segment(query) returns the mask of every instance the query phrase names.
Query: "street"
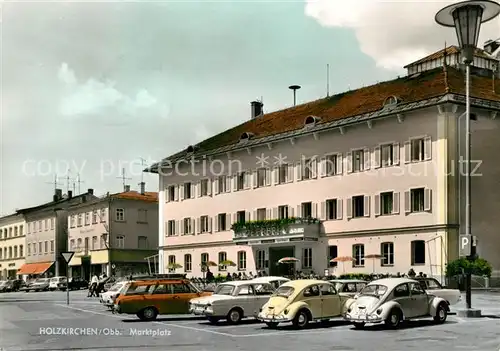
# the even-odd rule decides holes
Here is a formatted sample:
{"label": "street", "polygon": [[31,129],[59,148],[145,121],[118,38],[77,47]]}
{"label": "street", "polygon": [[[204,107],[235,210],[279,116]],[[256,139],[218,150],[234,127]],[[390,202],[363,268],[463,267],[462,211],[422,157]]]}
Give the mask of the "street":
{"label": "street", "polygon": [[152,322],[140,322],[134,316],[114,315],[99,304],[98,298],[86,298],[86,291],[71,292],[70,305],[66,306],[66,292],[10,293],[0,295],[0,351],[31,350],[113,350],[135,349],[146,350],[168,349],[183,350],[282,350],[286,349],[329,350],[372,350],[374,345],[383,345],[384,351],[399,350],[410,348],[433,350],[465,349],[487,351],[500,349],[500,294],[488,293],[474,293],[473,298],[473,307],[481,308],[485,317],[478,319],[464,319],[450,315],[445,325],[433,325],[430,320],[414,321],[398,330],[386,330],[380,326],[374,326],[360,332],[341,321],[333,321],[327,326],[311,324],[307,330],[296,331],[285,325],[277,330],[270,330],[264,325],[250,320],[240,325],[232,326],[222,323],[214,327],[203,320],[184,316],[171,316]]}

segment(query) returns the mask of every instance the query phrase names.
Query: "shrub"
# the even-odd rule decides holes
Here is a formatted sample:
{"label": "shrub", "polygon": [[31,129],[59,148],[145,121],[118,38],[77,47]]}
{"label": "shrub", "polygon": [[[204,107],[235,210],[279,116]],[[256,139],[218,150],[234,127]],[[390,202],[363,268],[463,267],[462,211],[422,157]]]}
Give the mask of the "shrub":
{"label": "shrub", "polygon": [[458,276],[469,273],[473,275],[488,277],[491,277],[492,271],[492,267],[489,262],[482,258],[477,258],[473,260],[469,260],[466,258],[460,258],[450,262],[446,266],[446,273],[445,273],[447,277],[453,277]]}

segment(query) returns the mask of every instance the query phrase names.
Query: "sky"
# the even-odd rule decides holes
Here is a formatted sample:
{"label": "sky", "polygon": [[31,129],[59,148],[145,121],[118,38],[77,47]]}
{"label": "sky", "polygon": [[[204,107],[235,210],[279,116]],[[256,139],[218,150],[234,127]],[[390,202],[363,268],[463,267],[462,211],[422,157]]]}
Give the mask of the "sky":
{"label": "sky", "polygon": [[[17,209],[50,201],[54,191],[54,176],[58,177],[58,188],[83,192],[92,187],[97,195],[122,191],[122,168],[132,189],[138,189],[143,167],[250,118],[250,101],[263,98],[265,113],[293,105],[293,97],[287,87],[295,83],[303,86],[297,96],[298,104],[326,96],[326,64],[330,65],[330,93],[337,93],[404,75],[403,65],[456,42],[454,30],[440,27],[434,21],[434,12],[451,2],[411,1],[385,2],[375,0],[239,1],[71,2],[20,2],[2,2],[1,45],[0,186],[0,214],[5,215]],[[493,21],[482,27],[480,42],[500,37],[499,22]],[[143,174],[147,191],[158,191],[158,176]],[[80,187],[72,185],[78,177],[81,181]]]}

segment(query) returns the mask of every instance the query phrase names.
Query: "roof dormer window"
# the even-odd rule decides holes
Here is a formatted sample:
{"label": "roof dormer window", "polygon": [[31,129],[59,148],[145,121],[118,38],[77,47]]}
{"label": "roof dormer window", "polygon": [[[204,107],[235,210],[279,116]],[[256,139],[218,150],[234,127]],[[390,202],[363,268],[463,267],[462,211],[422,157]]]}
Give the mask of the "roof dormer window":
{"label": "roof dormer window", "polygon": [[304,123],[305,127],[313,126],[317,124],[320,120],[320,118],[315,116],[309,115],[311,116],[306,117],[306,118]]}
{"label": "roof dormer window", "polygon": [[384,108],[389,107],[393,107],[399,103],[399,99],[395,96],[390,96],[386,98],[383,104],[383,106]]}
{"label": "roof dormer window", "polygon": [[249,133],[246,132],[242,133],[240,137],[240,141],[247,141],[253,137],[253,133]]}
{"label": "roof dormer window", "polygon": [[194,153],[195,149],[195,147],[191,145],[187,147],[186,152],[189,154]]}

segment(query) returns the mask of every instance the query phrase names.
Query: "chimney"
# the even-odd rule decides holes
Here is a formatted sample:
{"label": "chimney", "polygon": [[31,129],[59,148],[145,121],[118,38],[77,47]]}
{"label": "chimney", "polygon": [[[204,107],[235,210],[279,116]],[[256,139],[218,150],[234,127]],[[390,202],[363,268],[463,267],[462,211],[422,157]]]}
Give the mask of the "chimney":
{"label": "chimney", "polygon": [[62,189],[55,189],[55,194],[54,192],[53,200],[54,202],[58,201],[62,199]]}
{"label": "chimney", "polygon": [[259,101],[252,101],[251,104],[251,119],[253,119],[263,114],[263,103]]}
{"label": "chimney", "polygon": [[141,195],[145,195],[145,182],[140,182],[140,193]]}
{"label": "chimney", "polygon": [[124,185],[124,192],[130,192],[130,185]]}
{"label": "chimney", "polygon": [[90,187],[87,191],[87,192],[89,195],[93,195],[94,194],[94,190],[91,188]]}
{"label": "chimney", "polygon": [[495,52],[500,46],[500,41],[489,40],[485,42],[483,48],[487,53],[491,54]]}
{"label": "chimney", "polygon": [[69,189],[67,195],[69,200],[70,199],[73,197],[73,192],[70,190]]}

